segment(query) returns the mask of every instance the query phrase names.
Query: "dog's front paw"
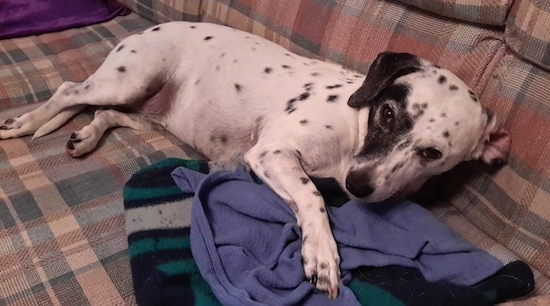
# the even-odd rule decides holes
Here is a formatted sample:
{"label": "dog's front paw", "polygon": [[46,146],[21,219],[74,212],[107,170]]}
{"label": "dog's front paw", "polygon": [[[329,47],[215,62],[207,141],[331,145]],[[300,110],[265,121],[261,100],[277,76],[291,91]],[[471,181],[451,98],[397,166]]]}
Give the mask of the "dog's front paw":
{"label": "dog's front paw", "polygon": [[329,298],[333,299],[338,296],[338,286],[340,278],[340,271],[339,267],[340,261],[336,244],[332,235],[329,229],[328,233],[322,233],[311,231],[310,233],[304,232],[302,244],[302,254],[304,270],[306,279],[320,290],[328,293]]}

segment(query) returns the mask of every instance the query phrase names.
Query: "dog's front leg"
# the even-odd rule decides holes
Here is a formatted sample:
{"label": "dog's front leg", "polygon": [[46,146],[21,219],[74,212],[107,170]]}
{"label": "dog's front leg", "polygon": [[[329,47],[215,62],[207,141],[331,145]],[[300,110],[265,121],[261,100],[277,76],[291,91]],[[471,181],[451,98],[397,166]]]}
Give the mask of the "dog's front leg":
{"label": "dog's front leg", "polygon": [[290,207],[295,213],[298,225],[302,228],[302,257],[305,277],[320,290],[328,292],[329,298],[336,298],[338,294],[338,285],[340,277],[339,263],[340,259],[335,241],[331,231],[324,201],[320,193],[303,170],[296,152],[271,143],[264,146],[257,144],[245,154],[245,160],[258,176],[276,192]]}

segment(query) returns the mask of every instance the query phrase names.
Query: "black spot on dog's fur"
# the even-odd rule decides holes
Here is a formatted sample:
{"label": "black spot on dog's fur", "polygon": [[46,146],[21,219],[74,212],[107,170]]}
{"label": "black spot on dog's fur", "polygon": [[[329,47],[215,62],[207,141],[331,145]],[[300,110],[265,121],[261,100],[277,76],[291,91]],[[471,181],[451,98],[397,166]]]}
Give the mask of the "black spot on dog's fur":
{"label": "black spot on dog's fur", "polygon": [[321,193],[317,190],[315,190],[311,193],[316,196],[321,197]]}
{"label": "black spot on dog's fur", "polygon": [[282,65],[280,66],[284,69],[290,69],[291,67],[287,65]]}
{"label": "black spot on dog's fur", "polygon": [[444,131],[442,135],[446,138],[449,138],[450,136],[450,135],[449,131]]}
{"label": "black spot on dog's fur", "polygon": [[274,149],[273,154],[280,154],[281,152],[281,150],[277,150],[279,149],[275,150]]}
{"label": "black spot on dog's fur", "polygon": [[194,25],[190,26],[191,29],[195,29],[196,27],[197,26],[192,26]]}
{"label": "black spot on dog's fur", "polygon": [[334,128],[330,125],[325,125],[325,128],[331,130]]}
{"label": "black spot on dog's fur", "polygon": [[457,121],[456,123],[455,121],[455,126],[459,126],[460,124],[461,123]]}
{"label": "black spot on dog's fur", "polygon": [[117,69],[118,71],[122,73],[126,72],[126,67],[124,66],[119,66]]}
{"label": "black spot on dog's fur", "polygon": [[228,142],[228,137],[225,135],[221,135],[219,138],[222,143],[225,144]]}
{"label": "black spot on dog's fur", "polygon": [[268,171],[264,171],[263,174],[266,178],[270,178],[270,175]]}
{"label": "black spot on dog's fur", "polygon": [[447,79],[444,75],[441,75],[438,79],[438,83],[441,84],[442,84],[446,83]]}
{"label": "black spot on dog's fur", "polygon": [[338,100],[339,96],[337,95],[329,95],[327,98],[327,102],[336,102]]}
{"label": "black spot on dog's fur", "polygon": [[[320,212],[322,213],[326,213],[326,209],[324,207],[320,207]],[[323,265],[321,263],[321,269],[326,269],[322,267],[324,266]]]}
{"label": "black spot on dog's fur", "polygon": [[227,53],[222,53],[220,56],[220,58],[223,58],[226,54]]}
{"label": "black spot on dog's fur", "polygon": [[472,101],[477,102],[478,102],[478,99],[474,92],[472,90],[468,90],[468,92]]}
{"label": "black spot on dog's fur", "polygon": [[435,119],[434,118],[430,118],[429,121],[431,123],[435,122]]}
{"label": "black spot on dog's fur", "polygon": [[271,73],[273,69],[270,67],[265,67],[264,70],[265,73],[270,74]]}
{"label": "black spot on dog's fur", "polygon": [[242,90],[242,85],[241,85],[237,83],[235,83],[234,86],[237,92],[241,92]]}
{"label": "black spot on dog's fur", "polygon": [[303,126],[307,124],[308,122],[308,120],[306,119],[304,119],[298,122]]}
{"label": "black spot on dog's fur", "polygon": [[302,153],[298,150],[296,150],[297,155],[301,158],[302,157]]}
{"label": "black spot on dog's fur", "polygon": [[90,88],[90,85],[87,85],[83,88],[86,90]]}
{"label": "black spot on dog's fur", "polygon": [[303,93],[297,98],[301,101],[305,100],[311,95],[307,92]]}
{"label": "black spot on dog's fur", "polygon": [[268,153],[269,152],[265,151],[263,152],[259,155],[260,159],[266,158],[265,157]]}
{"label": "black spot on dog's fur", "polygon": [[313,86],[313,83],[305,83],[303,87],[308,91],[312,90]]}
{"label": "black spot on dog's fur", "polygon": [[319,73],[315,72],[311,73],[312,74],[310,75],[315,77],[321,75]]}
{"label": "black spot on dog's fur", "polygon": [[394,173],[399,170],[404,166],[404,163],[402,162],[400,162],[396,164],[392,167],[391,173]]}
{"label": "black spot on dog's fur", "polygon": [[131,50],[130,52],[135,54],[136,53],[138,52],[135,50]]}
{"label": "black spot on dog's fur", "polygon": [[446,118],[447,116],[448,115],[444,112],[443,112],[439,115],[443,118]]}
{"label": "black spot on dog's fur", "polygon": [[310,179],[306,177],[300,177],[300,180],[303,185],[304,183],[304,185],[309,183],[310,181]]}
{"label": "black spot on dog's fur", "polygon": [[213,36],[207,36],[203,39],[206,41],[207,41],[213,38]]}
{"label": "black spot on dog's fur", "polygon": [[457,86],[453,84],[454,85],[450,85],[449,88],[449,90],[454,91],[458,90],[458,87]]}
{"label": "black spot on dog's fur", "polygon": [[294,103],[298,100],[295,98],[290,99],[287,103],[287,106],[285,110],[288,114],[289,114],[295,110],[297,109],[294,107]]}
{"label": "black spot on dog's fur", "polygon": [[161,27],[159,26],[156,27],[151,30],[155,32],[158,31],[159,31]]}
{"label": "black spot on dog's fur", "polygon": [[117,49],[116,52],[117,52],[121,51],[124,47],[124,45],[120,45]]}
{"label": "black spot on dog's fur", "polygon": [[412,139],[410,138],[408,138],[408,139],[401,143],[395,148],[398,150],[402,150],[406,148],[412,143]]}
{"label": "black spot on dog's fur", "polygon": [[334,84],[336,85],[332,85],[326,86],[326,89],[334,89],[339,88],[343,86],[342,84]]}

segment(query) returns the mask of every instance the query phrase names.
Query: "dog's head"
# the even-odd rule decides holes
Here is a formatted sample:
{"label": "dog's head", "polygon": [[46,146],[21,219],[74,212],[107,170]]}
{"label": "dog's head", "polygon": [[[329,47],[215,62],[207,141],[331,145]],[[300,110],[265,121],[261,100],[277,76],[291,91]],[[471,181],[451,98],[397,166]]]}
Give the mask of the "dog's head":
{"label": "dog's head", "polygon": [[438,67],[427,61],[406,53],[381,53],[372,65],[362,86],[349,98],[348,105],[355,108],[365,108],[369,111],[367,132],[350,165],[344,179],[347,192],[353,197],[370,202],[380,201],[398,193],[406,194],[417,190],[427,179],[450,169],[462,161],[476,159],[490,165],[502,164],[507,162],[510,140],[507,132],[499,126],[496,116],[482,106],[474,93],[466,84],[450,71]]}

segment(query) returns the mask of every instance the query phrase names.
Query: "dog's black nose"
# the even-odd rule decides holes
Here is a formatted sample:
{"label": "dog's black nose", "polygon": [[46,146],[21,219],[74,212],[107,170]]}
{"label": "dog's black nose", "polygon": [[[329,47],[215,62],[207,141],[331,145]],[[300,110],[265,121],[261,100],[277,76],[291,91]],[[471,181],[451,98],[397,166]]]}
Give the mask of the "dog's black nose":
{"label": "dog's black nose", "polygon": [[350,172],[346,179],[346,189],[353,195],[358,198],[362,198],[366,197],[370,195],[374,192],[374,188],[369,184],[369,179],[360,173],[354,172]]}

